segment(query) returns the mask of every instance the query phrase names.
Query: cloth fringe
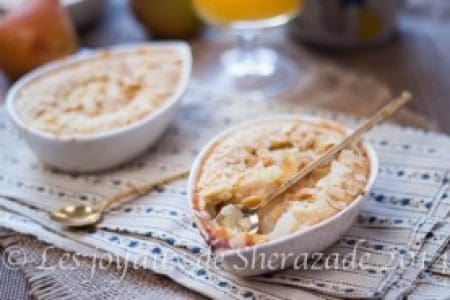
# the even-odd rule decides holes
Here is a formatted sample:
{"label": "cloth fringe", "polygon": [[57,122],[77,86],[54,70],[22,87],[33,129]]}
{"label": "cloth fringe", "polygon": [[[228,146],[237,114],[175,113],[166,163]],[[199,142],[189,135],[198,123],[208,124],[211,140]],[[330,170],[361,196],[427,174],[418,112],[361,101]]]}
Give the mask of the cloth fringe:
{"label": "cloth fringe", "polygon": [[44,300],[49,299],[70,299],[71,295],[68,293],[67,288],[61,285],[58,280],[53,277],[52,274],[47,274],[46,270],[42,270],[38,275],[27,278],[31,286],[30,293],[36,297],[36,298]]}
{"label": "cloth fringe", "polygon": [[17,233],[12,232],[12,231],[0,229],[0,247],[3,248],[7,248],[18,244],[18,238]]}
{"label": "cloth fringe", "polygon": [[[43,269],[38,271],[35,270],[36,275],[29,276],[27,272],[23,272],[23,268],[20,269],[23,273],[30,286],[30,294],[34,296],[38,299],[46,300],[49,299],[71,299],[72,297],[67,293],[67,289],[59,283],[57,279],[53,277],[51,270],[47,270]],[[7,230],[0,229],[0,247],[5,249],[14,246],[20,246],[20,237],[17,233]]]}

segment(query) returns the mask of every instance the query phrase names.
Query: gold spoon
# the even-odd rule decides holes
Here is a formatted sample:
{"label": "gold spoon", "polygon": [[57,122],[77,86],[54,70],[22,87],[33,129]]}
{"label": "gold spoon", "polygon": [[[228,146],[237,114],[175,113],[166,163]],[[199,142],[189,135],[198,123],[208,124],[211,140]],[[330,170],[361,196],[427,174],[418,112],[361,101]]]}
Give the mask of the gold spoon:
{"label": "gold spoon", "polygon": [[259,230],[259,217],[257,212],[271,201],[286,191],[316,168],[331,161],[339,152],[352,143],[360,139],[362,135],[369,131],[376,125],[382,122],[411,100],[412,96],[408,91],[403,91],[400,97],[394,100],[386,105],[373,115],[361,125],[350,135],[341,142],[335,145],[319,158],[309,164],[287,180],[273,192],[268,195],[265,199],[255,206],[250,207],[240,204],[236,205],[248,220],[250,224],[248,232],[253,233],[257,233]]}
{"label": "gold spoon", "polygon": [[91,226],[99,222],[105,211],[115,203],[128,197],[128,200],[135,199],[135,196],[142,195],[149,192],[155,187],[164,183],[186,176],[190,172],[187,170],[182,170],[162,179],[142,184],[138,186],[133,186],[129,189],[118,193],[100,204],[96,207],[88,205],[70,205],[50,213],[50,217],[54,220],[68,227],[74,227],[72,228]]}

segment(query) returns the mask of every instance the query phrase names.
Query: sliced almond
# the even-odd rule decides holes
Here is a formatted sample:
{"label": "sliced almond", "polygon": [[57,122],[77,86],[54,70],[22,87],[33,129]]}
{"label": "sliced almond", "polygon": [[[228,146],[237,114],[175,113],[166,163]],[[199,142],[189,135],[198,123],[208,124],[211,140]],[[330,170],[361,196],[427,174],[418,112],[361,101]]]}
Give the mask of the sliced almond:
{"label": "sliced almond", "polygon": [[282,140],[274,140],[270,141],[270,143],[269,150],[272,151],[289,148],[292,148],[293,146],[292,142],[290,140],[284,139]]}
{"label": "sliced almond", "polygon": [[260,204],[261,203],[263,199],[259,196],[249,196],[241,201],[241,204],[249,208],[253,208]]}

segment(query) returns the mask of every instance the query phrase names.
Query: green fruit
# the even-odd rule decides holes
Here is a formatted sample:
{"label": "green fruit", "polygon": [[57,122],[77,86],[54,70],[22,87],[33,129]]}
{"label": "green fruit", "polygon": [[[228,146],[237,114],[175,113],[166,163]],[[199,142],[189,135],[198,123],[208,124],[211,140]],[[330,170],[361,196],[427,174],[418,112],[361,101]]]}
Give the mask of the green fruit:
{"label": "green fruit", "polygon": [[159,38],[185,38],[190,37],[198,33],[202,26],[202,22],[197,17],[191,3],[191,0],[130,0],[130,4],[133,11],[137,18],[151,35],[152,37]]}

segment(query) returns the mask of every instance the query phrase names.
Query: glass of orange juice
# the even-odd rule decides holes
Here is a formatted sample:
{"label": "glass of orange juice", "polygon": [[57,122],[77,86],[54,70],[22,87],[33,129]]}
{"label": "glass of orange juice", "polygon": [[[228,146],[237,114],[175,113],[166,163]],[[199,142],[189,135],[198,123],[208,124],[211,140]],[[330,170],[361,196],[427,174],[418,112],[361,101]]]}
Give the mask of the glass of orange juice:
{"label": "glass of orange juice", "polygon": [[238,46],[224,52],[220,58],[223,67],[214,81],[219,81],[223,88],[231,92],[237,92],[242,95],[246,95],[257,99],[270,97],[279,94],[289,89],[299,72],[294,66],[295,64],[283,56],[271,49],[259,46],[257,40],[263,30],[284,25],[299,13],[303,6],[303,0],[192,0],[198,15],[208,23],[216,27],[230,31],[238,36]]}

